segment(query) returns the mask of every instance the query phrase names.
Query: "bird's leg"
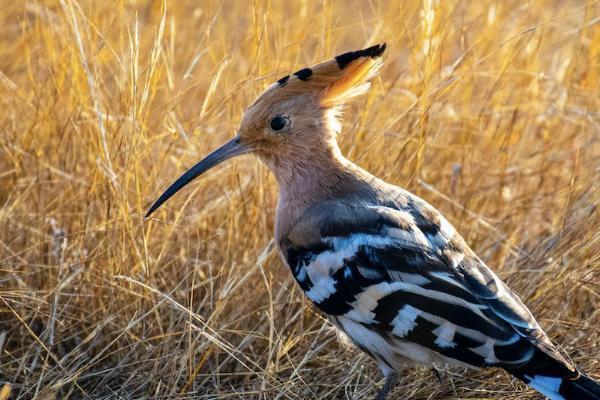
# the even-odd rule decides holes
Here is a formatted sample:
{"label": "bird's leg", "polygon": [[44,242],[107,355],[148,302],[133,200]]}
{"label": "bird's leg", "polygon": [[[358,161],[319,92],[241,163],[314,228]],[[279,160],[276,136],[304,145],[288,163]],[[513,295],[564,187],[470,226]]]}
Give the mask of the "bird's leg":
{"label": "bird's leg", "polygon": [[[444,384],[443,382],[442,375],[438,369],[434,367],[430,369],[435,373],[435,374],[440,384],[442,385]],[[451,376],[449,375],[448,377],[450,381],[450,383],[453,393],[454,396],[457,396],[457,392]]]}
{"label": "bird's leg", "polygon": [[435,374],[440,384],[443,385],[443,381],[440,373],[437,369],[437,368],[434,367],[430,369],[435,373]]}
{"label": "bird's leg", "polygon": [[390,391],[395,385],[398,379],[398,374],[395,372],[391,372],[391,373],[387,375],[385,381],[384,385],[377,395],[375,399],[376,400],[384,400]]}

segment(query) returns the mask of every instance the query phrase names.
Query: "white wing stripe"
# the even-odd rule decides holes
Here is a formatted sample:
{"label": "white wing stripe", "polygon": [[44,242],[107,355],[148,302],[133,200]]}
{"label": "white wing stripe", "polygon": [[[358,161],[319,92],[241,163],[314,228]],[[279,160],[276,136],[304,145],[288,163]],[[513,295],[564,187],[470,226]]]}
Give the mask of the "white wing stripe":
{"label": "white wing stripe", "polygon": [[457,325],[451,323],[447,321],[441,325],[432,332],[437,336],[435,343],[442,348],[454,348],[457,344],[453,341],[455,333],[457,329]]}
{"label": "white wing stripe", "polygon": [[415,319],[421,314],[421,311],[407,304],[400,310],[396,316],[392,321],[393,328],[391,332],[401,338],[407,335],[416,325]]}

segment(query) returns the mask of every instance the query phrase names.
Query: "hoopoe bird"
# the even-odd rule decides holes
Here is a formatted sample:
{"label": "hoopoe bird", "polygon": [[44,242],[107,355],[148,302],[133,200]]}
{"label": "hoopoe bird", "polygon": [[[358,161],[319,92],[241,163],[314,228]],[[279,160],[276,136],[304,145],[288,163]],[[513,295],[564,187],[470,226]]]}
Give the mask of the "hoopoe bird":
{"label": "hoopoe bird", "polygon": [[338,119],[340,108],[351,98],[365,92],[382,63],[381,57],[387,46],[383,44],[339,55],[332,59],[285,76],[266,89],[245,112],[237,136],[196,164],[167,189],[148,211],[146,218],[175,193],[199,175],[225,160],[246,153],[254,153],[269,167],[278,182],[279,194],[276,213],[275,236],[279,249],[299,286],[318,309],[358,347],[376,362],[386,379],[376,398],[383,400],[396,383],[398,372],[405,364],[447,365],[502,368],[552,400],[600,400],[600,384],[582,373],[558,351],[516,294],[503,283],[469,247],[451,224],[431,205],[405,190],[382,181],[343,156],[335,138],[341,127]]}

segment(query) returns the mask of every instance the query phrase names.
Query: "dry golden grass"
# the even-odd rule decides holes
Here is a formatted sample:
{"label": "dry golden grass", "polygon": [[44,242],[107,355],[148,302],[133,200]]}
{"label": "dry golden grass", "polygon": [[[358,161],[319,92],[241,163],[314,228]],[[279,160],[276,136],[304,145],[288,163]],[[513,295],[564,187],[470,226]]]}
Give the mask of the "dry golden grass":
{"label": "dry golden grass", "polygon": [[[148,222],[142,217],[147,207],[174,178],[233,133],[244,109],[263,88],[287,73],[342,52],[387,40],[385,64],[370,93],[352,102],[345,113],[341,145],[347,156],[374,173],[419,194],[444,212],[483,259],[520,294],[552,338],[586,371],[600,379],[600,3],[596,1],[491,0],[479,1],[212,1],[42,1],[0,1],[0,353],[0,399],[116,398],[359,399],[374,395],[382,379],[375,365],[364,355],[339,343],[330,325],[309,305],[271,244],[277,187],[265,167],[249,156],[226,164],[184,189]],[[442,386],[428,369],[406,369],[393,396],[404,399],[487,398],[534,399],[540,396],[500,371],[470,372],[449,370]]]}

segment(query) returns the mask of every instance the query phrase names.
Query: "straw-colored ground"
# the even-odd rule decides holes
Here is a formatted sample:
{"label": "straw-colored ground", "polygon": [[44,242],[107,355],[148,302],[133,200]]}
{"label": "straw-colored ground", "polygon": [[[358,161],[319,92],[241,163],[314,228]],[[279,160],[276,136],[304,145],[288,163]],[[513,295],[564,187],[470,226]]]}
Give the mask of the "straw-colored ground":
{"label": "straw-colored ground", "polygon": [[[49,1],[0,0],[0,399],[116,398],[359,399],[372,397],[383,380],[368,357],[339,343],[331,326],[309,305],[271,243],[277,188],[267,169],[251,156],[227,163],[186,188],[148,221],[141,218],[149,205],[175,177],[233,134],[245,108],[264,87],[283,75],[339,53],[387,40],[384,68],[369,94],[353,101],[346,110],[340,143],[350,158],[371,171],[424,197],[445,213],[476,251],[519,293],[546,330],[583,370],[600,379],[600,3],[596,1],[491,0],[481,1],[195,1]],[[439,381],[428,369],[407,368],[391,399],[536,399],[541,397],[501,371],[469,372],[451,369]]]}

